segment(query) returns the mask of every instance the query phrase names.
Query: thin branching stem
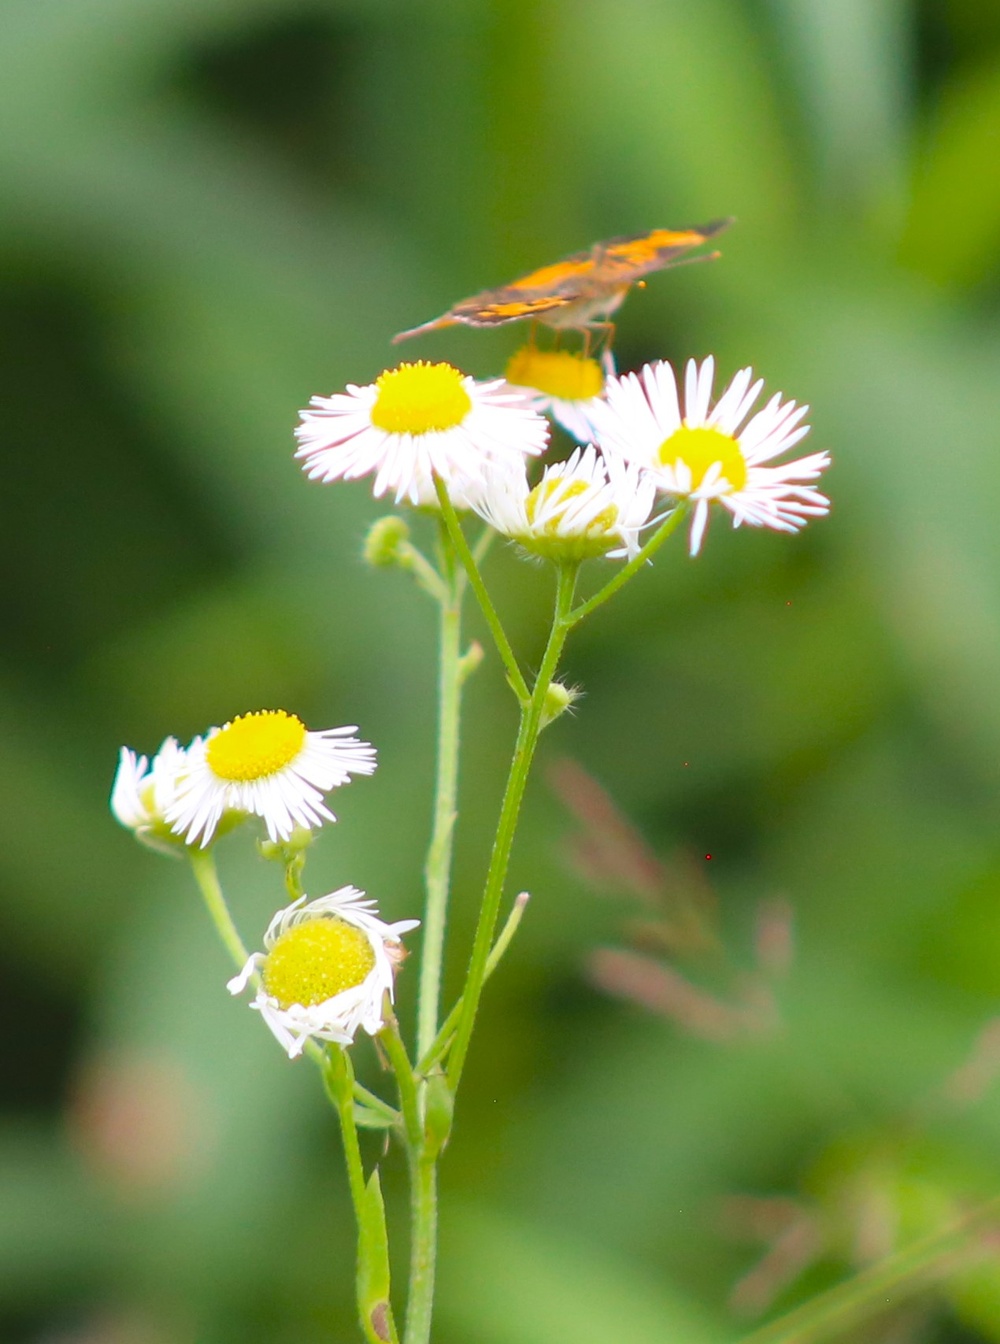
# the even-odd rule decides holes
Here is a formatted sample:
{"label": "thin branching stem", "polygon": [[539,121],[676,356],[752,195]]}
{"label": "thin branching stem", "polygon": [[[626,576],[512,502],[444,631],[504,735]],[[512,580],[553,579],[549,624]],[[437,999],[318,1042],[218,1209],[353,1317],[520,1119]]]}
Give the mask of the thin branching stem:
{"label": "thin branching stem", "polygon": [[553,621],[537,678],[527,703],[522,706],[519,729],[491,855],[455,1037],[448,1060],[448,1080],[453,1092],[457,1089],[464,1065],[486,975],[486,971],[522,800],[541,727],[547,694],[556,671],[565,641],[571,627],[570,614],[579,565],[568,565],[559,567]]}
{"label": "thin branching stem", "polygon": [[529,700],[529,691],[518,663],[482,578],[475,558],[472,554],[444,482],[435,475],[435,485],[444,521],[456,552],[463,566],[506,670],[511,685],[523,706]]}

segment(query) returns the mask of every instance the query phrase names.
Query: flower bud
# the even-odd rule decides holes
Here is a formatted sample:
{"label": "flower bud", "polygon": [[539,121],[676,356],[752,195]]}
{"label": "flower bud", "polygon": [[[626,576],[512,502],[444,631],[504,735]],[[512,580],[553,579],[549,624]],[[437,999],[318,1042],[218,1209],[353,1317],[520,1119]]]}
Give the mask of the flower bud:
{"label": "flower bud", "polygon": [[540,727],[544,728],[572,707],[582,694],[578,689],[572,688],[553,680],[547,689],[541,715]]}
{"label": "flower bud", "polygon": [[363,546],[363,557],[366,563],[374,567],[391,567],[402,563],[401,546],[409,540],[410,532],[406,522],[400,516],[388,515],[376,521],[369,530]]}

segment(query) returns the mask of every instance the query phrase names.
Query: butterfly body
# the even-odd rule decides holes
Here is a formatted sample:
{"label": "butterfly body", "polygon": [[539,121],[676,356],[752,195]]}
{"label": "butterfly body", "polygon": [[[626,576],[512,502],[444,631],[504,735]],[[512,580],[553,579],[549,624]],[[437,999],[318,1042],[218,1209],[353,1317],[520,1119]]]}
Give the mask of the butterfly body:
{"label": "butterfly body", "polygon": [[460,301],[439,318],[398,334],[394,342],[428,331],[455,325],[488,327],[529,318],[555,328],[585,330],[602,324],[620,306],[632,285],[648,274],[693,259],[686,254],[723,230],[731,221],[725,218],[702,226],[676,230],[658,229],[642,234],[610,239],[529,273],[499,288],[487,290]]}

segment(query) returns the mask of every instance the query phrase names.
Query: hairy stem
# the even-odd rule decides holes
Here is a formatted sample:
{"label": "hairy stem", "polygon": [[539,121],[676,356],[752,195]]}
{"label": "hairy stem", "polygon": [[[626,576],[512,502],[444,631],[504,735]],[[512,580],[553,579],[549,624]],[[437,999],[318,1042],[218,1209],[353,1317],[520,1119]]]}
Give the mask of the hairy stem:
{"label": "hairy stem", "polygon": [[522,705],[520,724],[490,860],[456,1032],[448,1063],[448,1080],[453,1092],[457,1089],[465,1061],[482,991],[521,804],[541,726],[546,697],[572,623],[570,614],[579,566],[564,566],[559,569],[553,622],[539,672],[527,704]]}
{"label": "hairy stem", "polygon": [[214,855],[210,848],[199,849],[189,845],[188,853],[194,875],[205,902],[206,907],[220,938],[238,969],[242,969],[249,958],[249,954],[239,935],[225,899],[218,876]]}
{"label": "hairy stem", "polygon": [[521,703],[525,704],[529,697],[529,691],[517,661],[481,576],[475,559],[469,547],[444,482],[435,476],[435,484],[442,513],[449,536],[467,575],[506,670],[511,684]]}
{"label": "hairy stem", "polygon": [[441,546],[445,583],[440,605],[437,750],[432,832],[424,868],[426,899],[418,996],[417,1057],[427,1052],[437,1033],[445,936],[457,803],[462,675],[461,652],[461,605],[465,584],[463,575],[456,569],[454,545],[447,529],[442,523]]}
{"label": "hairy stem", "polygon": [[[329,1048],[325,1055],[324,1079],[330,1096],[338,1113],[350,1193],[359,1237],[359,1273],[361,1252],[361,1231],[365,1215],[365,1189],[366,1183],[354,1111],[354,1071],[348,1052],[335,1045]],[[377,1333],[374,1325],[360,1300],[358,1304],[360,1322],[369,1344],[385,1344],[385,1339]],[[387,1322],[390,1342],[398,1338],[390,1307]]]}
{"label": "hairy stem", "polygon": [[616,573],[614,577],[589,599],[582,603],[569,614],[570,625],[575,625],[609,599],[645,565],[673,532],[686,514],[686,503],[680,502],[650,539],[636,555]]}
{"label": "hairy stem", "polygon": [[409,1289],[404,1334],[404,1344],[428,1344],[430,1337],[435,1279],[437,1235],[437,1170],[435,1156],[425,1153],[411,1154],[411,1255]]}
{"label": "hairy stem", "polygon": [[[430,1049],[418,1062],[416,1071],[418,1075],[425,1076],[446,1053],[453,1039],[461,1016],[462,999],[458,1000],[447,1017]],[[505,953],[519,925],[529,898],[528,892],[521,892],[516,901],[489,954],[484,980],[488,980]]]}

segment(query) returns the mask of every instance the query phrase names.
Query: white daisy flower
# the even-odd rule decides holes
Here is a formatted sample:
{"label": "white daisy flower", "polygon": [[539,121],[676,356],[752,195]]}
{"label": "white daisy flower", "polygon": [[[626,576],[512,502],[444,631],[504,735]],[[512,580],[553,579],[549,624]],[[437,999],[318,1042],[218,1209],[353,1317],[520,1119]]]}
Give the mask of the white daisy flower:
{"label": "white daisy flower", "polygon": [[349,384],[345,393],[312,398],[295,431],[299,446],[296,452],[309,478],[328,482],[374,475],[373,496],[393,493],[398,504],[404,498],[415,504],[426,503],[434,472],[458,491],[480,478],[484,462],[491,460],[519,466],[525,454],[537,455],[546,448],[548,423],[501,379],[479,383],[448,364],[419,361],[383,372],[374,384],[363,387]]}
{"label": "white daisy flower", "polygon": [[164,814],[175,801],[179,785],[187,770],[187,755],[174,738],[167,737],[150,763],[146,756],[138,756],[130,748],[122,747],[110,799],[111,810],[121,825],[133,831],[137,839],[157,850],[174,853],[183,842],[171,831]]}
{"label": "white daisy flower", "polygon": [[360,1027],[373,1036],[383,1028],[385,995],[393,999],[395,969],[404,954],[398,937],[420,925],[418,919],[384,923],[375,912],[375,903],[353,886],[347,886],[310,902],[303,897],[275,915],[264,936],[265,952],[252,955],[240,973],[226,984],[230,994],[237,995],[259,974],[256,996],[252,1003],[290,1058],[300,1055],[309,1038],[349,1045]]}
{"label": "white daisy flower", "polygon": [[374,748],[351,735],[358,730],[352,726],[310,733],[296,716],[279,710],[256,712],[240,716],[193,742],[187,751],[187,770],[179,783],[175,800],[165,810],[166,821],[190,845],[199,840],[204,848],[211,840],[225,811],[255,814],[264,820],[270,841],[288,840],[297,827],[308,829],[336,819],[324,804],[323,793],[348,782],[352,774],[371,775],[376,765]]}
{"label": "white daisy flower", "polygon": [[715,405],[711,406],[714,360],[710,357],[699,366],[692,360],[687,363],[682,401],[673,369],[666,361],[645,366],[640,372],[608,380],[605,403],[593,407],[600,445],[619,450],[627,460],[645,468],[663,493],[693,501],[690,554],[700,551],[711,503],[716,500],[731,512],[735,527],[743,523],[794,532],[812,517],[827,514],[830,500],[810,485],[831,462],[825,451],[775,466],[764,465],[794,446],[808,433],[808,426],[801,423],[808,410],[775,394],[761,411],[747,418],[764,385],[747,367],[737,373]]}
{"label": "white daisy flower", "polygon": [[530,344],[518,350],[511,358],[505,372],[506,381],[529,392],[526,402],[539,412],[550,414],[578,443],[587,444],[595,438],[595,428],[591,412],[594,403],[603,400],[606,379],[616,373],[611,351],[605,351],[601,360],[565,351],[542,351]]}
{"label": "white daisy flower", "polygon": [[499,470],[488,473],[481,491],[473,500],[473,507],[490,525],[531,552],[556,561],[580,560],[601,555],[634,555],[639,548],[639,532],[648,521],[655,496],[654,483],[637,467],[629,466],[612,450],[604,457],[592,446],[575,450],[568,460],[546,467],[538,484],[532,488],[523,469],[516,474]]}

